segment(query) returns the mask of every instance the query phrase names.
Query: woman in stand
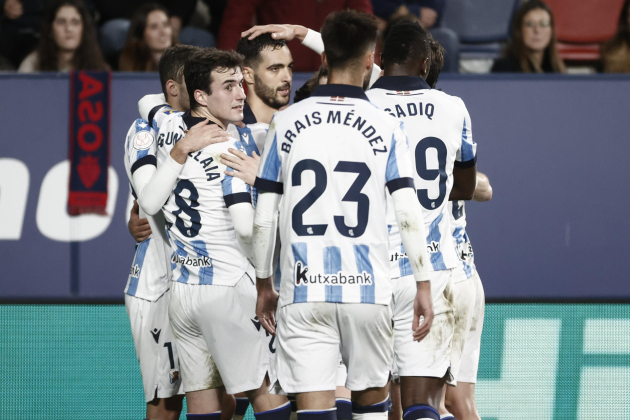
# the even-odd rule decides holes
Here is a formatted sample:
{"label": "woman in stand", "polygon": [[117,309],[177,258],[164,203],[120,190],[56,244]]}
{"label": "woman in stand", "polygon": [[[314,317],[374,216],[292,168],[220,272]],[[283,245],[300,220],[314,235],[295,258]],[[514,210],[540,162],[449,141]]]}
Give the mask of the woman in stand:
{"label": "woman in stand", "polygon": [[505,51],[503,57],[496,60],[492,68],[491,72],[557,73],[566,73],[565,66],[558,52],[553,15],[548,5],[540,0],[529,0],[522,4],[515,16],[513,26],[513,36]]}
{"label": "woman in stand", "polygon": [[167,10],[158,4],[145,4],[136,11],[132,19],[125,46],[119,60],[119,71],[139,71],[154,72],[158,71],[158,64],[162,55],[167,48],[176,43]]}
{"label": "woman in stand", "polygon": [[40,71],[52,71],[67,72],[71,70],[108,70],[107,65],[104,60],[97,41],[96,30],[91,16],[82,0],[62,0],[55,3],[48,12],[42,24],[41,37],[38,47],[21,62],[18,72],[29,73]]}

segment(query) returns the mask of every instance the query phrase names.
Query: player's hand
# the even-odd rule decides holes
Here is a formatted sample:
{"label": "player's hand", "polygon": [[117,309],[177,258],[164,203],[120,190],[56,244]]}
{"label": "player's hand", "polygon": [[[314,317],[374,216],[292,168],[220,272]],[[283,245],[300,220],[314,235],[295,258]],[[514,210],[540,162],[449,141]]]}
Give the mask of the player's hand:
{"label": "player's hand", "polygon": [[250,186],[254,185],[260,162],[260,158],[254,151],[251,158],[244,152],[231,148],[227,150],[231,153],[229,154],[224,153],[220,155],[222,164],[232,168],[235,171],[230,171],[226,170],[224,173],[229,176],[233,176],[242,180]]}
{"label": "player's hand", "polygon": [[224,142],[230,138],[229,134],[216,124],[209,124],[209,120],[206,119],[190,128],[185,135],[175,146],[171,152],[171,157],[180,164],[184,164],[189,153],[196,152],[212,144]]}
{"label": "player's hand", "polygon": [[[430,331],[434,316],[432,304],[431,290],[429,281],[417,282],[417,291],[414,303],[414,316],[412,325],[413,335],[413,340],[418,342],[425,338]],[[421,324],[420,319],[421,315],[424,318]]]}
{"label": "player's hand", "polygon": [[128,224],[128,229],[133,238],[139,243],[149,238],[152,233],[150,225],[146,218],[140,220],[139,213],[139,206],[136,200],[134,200],[134,204],[131,210],[130,214],[130,218]]}
{"label": "player's hand", "polygon": [[17,19],[22,16],[23,12],[23,7],[22,3],[18,0],[7,0],[4,4],[4,13],[6,17],[12,20]]}
{"label": "player's hand", "polygon": [[282,25],[273,24],[267,25],[255,26],[244,32],[242,32],[241,37],[248,37],[248,40],[252,40],[261,35],[267,33],[271,33],[272,38],[278,40],[282,39],[288,42],[294,39],[298,39],[302,43],[308,31],[306,27],[298,25]]}
{"label": "player's hand", "polygon": [[256,283],[258,294],[256,309],[256,314],[263,327],[270,333],[275,336],[276,334],[276,328],[275,315],[279,295],[275,290],[273,286],[272,277],[269,277],[265,279],[257,278]]}

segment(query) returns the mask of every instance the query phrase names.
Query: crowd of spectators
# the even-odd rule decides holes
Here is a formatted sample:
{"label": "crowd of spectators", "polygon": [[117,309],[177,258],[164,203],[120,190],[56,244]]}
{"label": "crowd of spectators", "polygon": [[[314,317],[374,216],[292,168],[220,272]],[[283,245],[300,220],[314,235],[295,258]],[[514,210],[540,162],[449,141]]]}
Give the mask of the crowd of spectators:
{"label": "crowd of spectators", "polygon": [[[441,24],[447,0],[153,0],[149,2],[144,0],[0,0],[0,70],[16,70],[20,72],[85,70],[156,71],[162,53],[173,44],[182,43],[205,47],[216,46],[223,49],[234,49],[242,33],[254,24],[287,23],[297,24],[318,29],[327,15],[336,10],[353,9],[376,15],[379,23],[378,50],[392,23],[405,19],[419,21],[446,50],[444,71],[458,71],[459,42],[457,33]],[[567,68],[558,51],[553,11],[541,0],[523,0],[511,26],[512,36],[505,46],[502,56],[494,61],[491,72],[565,73]],[[626,0],[620,14],[616,36],[601,45],[601,61],[596,67],[605,72],[630,72],[630,0]],[[319,56],[293,40],[289,45],[295,60],[295,71],[317,71],[321,65]]]}

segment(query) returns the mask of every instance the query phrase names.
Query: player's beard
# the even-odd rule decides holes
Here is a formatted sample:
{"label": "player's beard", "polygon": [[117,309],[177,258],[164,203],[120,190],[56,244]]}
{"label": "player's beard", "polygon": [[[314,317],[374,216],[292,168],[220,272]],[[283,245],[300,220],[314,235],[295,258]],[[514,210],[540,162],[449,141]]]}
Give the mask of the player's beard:
{"label": "player's beard", "polygon": [[363,86],[363,90],[366,91],[369,87],[369,83],[371,79],[372,72],[370,71],[371,72],[367,72],[366,76],[364,77]]}
{"label": "player's beard", "polygon": [[261,79],[254,74],[254,91],[264,104],[274,109],[279,109],[284,106],[288,104],[290,99],[290,94],[285,98],[279,98],[277,95],[277,91],[287,89],[290,91],[291,86],[288,82],[277,88],[275,88],[265,85]]}

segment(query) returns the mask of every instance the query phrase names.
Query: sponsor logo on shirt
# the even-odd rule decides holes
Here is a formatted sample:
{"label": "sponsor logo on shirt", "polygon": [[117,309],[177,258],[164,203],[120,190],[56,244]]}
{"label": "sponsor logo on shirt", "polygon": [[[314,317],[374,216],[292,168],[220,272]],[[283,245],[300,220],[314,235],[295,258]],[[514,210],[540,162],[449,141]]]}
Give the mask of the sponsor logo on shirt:
{"label": "sponsor logo on shirt", "polygon": [[407,253],[400,253],[396,252],[390,254],[390,262],[398,261],[399,259],[408,258]]}
{"label": "sponsor logo on shirt", "polygon": [[427,245],[427,251],[430,253],[436,253],[440,251],[440,245],[439,243],[435,241],[431,241],[431,243]]}
{"label": "sponsor logo on shirt", "polygon": [[138,278],[140,274],[140,269],[138,264],[136,264],[130,268],[130,276],[136,278]]}
{"label": "sponsor logo on shirt", "polygon": [[185,256],[181,256],[177,254],[173,254],[172,259],[171,257],[171,262],[193,267],[211,267],[212,263],[210,258],[206,256],[196,257]]}
{"label": "sponsor logo on shirt", "polygon": [[294,282],[295,286],[305,286],[318,284],[321,285],[373,285],[372,275],[364,271],[362,273],[348,274],[341,271],[333,274],[308,274],[309,270],[309,266],[303,266],[301,260],[295,263],[294,278]]}

